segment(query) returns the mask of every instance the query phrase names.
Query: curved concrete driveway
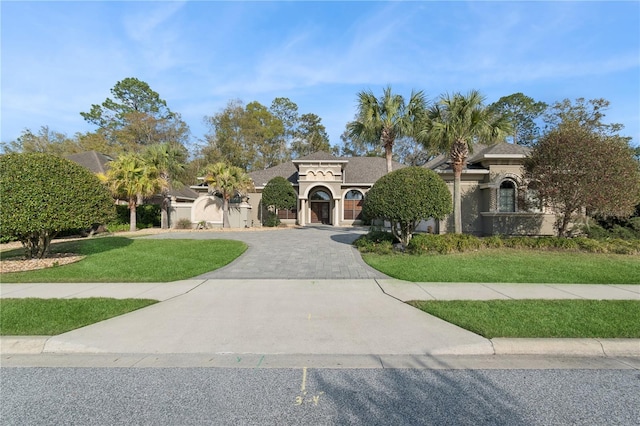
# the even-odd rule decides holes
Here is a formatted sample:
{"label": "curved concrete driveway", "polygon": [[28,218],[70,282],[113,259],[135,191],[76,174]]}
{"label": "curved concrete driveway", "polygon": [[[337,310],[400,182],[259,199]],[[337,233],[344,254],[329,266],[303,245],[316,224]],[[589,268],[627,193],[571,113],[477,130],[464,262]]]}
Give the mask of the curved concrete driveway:
{"label": "curved concrete driveway", "polygon": [[343,228],[327,226],[314,226],[310,227],[259,231],[169,233],[156,235],[147,238],[164,239],[168,238],[181,239],[226,239],[239,240],[247,243],[249,247],[243,255],[227,266],[194,278],[195,279],[351,279],[386,278],[386,276],[365,264],[357,250],[350,244],[367,230],[363,228]]}

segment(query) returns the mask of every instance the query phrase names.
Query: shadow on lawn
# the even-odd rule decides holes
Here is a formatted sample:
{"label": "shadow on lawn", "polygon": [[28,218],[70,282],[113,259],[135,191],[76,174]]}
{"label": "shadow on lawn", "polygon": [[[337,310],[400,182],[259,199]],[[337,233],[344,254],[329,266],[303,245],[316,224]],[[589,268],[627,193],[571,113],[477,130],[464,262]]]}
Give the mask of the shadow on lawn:
{"label": "shadow on lawn", "polygon": [[[54,240],[50,246],[50,253],[71,253],[83,255],[88,255],[100,253],[129,246],[134,240],[124,237],[115,237],[109,236],[107,237],[99,237],[79,239],[71,241],[59,240]],[[1,253],[3,258],[18,257],[24,255],[24,249],[21,247]]]}

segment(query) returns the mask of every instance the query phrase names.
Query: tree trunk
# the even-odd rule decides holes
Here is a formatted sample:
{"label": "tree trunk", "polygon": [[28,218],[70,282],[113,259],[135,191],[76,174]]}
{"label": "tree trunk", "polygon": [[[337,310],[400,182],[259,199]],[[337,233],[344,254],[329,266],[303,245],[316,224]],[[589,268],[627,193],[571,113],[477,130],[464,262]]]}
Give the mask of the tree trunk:
{"label": "tree trunk", "polygon": [[223,228],[230,228],[229,213],[229,201],[225,196],[223,206]]}
{"label": "tree trunk", "polygon": [[460,192],[461,180],[462,164],[453,164],[454,178],[453,192],[454,204],[454,233],[458,234],[462,233],[461,205],[461,190]]}
{"label": "tree trunk", "polygon": [[131,197],[129,201],[130,219],[130,231],[133,232],[137,230],[136,215],[136,197]]}
{"label": "tree trunk", "polygon": [[387,130],[383,130],[381,138],[384,146],[385,152],[387,172],[388,173],[392,172],[392,151],[394,142]]}
{"label": "tree trunk", "polygon": [[450,155],[451,163],[454,174],[454,191],[453,196],[454,206],[454,233],[458,234],[462,233],[461,197],[461,176],[469,151],[467,143],[463,140],[459,139],[453,143]]}
{"label": "tree trunk", "polygon": [[166,195],[163,194],[163,196],[161,204],[161,229],[168,229],[169,227],[168,215],[169,199]]}
{"label": "tree trunk", "polygon": [[558,221],[558,237],[566,237],[567,231],[568,226],[571,220],[572,214],[572,212],[566,213],[566,211]]}
{"label": "tree trunk", "polygon": [[392,147],[389,145],[385,145],[385,153],[386,161],[387,173],[393,172],[392,171]]}

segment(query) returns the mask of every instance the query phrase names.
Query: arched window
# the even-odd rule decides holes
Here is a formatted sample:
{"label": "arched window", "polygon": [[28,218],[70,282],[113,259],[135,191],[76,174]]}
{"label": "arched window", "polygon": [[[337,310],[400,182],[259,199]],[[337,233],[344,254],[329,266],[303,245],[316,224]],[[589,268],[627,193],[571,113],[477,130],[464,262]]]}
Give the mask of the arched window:
{"label": "arched window", "polygon": [[498,208],[499,212],[515,212],[516,190],[516,186],[514,182],[510,180],[505,180],[500,184],[499,193],[499,199]]}
{"label": "arched window", "polygon": [[323,190],[316,190],[311,196],[310,200],[315,201],[329,201],[331,198],[328,193]]}
{"label": "arched window", "polygon": [[354,190],[350,190],[345,194],[344,201],[344,220],[362,220],[362,213],[363,195],[360,191]]}

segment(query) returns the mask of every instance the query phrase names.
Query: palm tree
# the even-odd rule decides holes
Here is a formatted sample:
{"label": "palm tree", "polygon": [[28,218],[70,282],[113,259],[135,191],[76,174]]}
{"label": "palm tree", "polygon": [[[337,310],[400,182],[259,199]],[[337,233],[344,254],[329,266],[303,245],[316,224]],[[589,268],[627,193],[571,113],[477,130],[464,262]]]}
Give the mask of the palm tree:
{"label": "palm tree", "polygon": [[379,99],[369,90],[358,92],[358,110],[356,120],[348,124],[349,137],[374,145],[379,142],[384,146],[388,173],[392,171],[392,152],[395,139],[399,137],[414,136],[415,123],[421,119],[426,110],[426,101],[422,91],[412,91],[408,104],[401,95],[393,94],[390,86],[387,86]]}
{"label": "palm tree", "polygon": [[462,232],[460,183],[462,171],[465,165],[469,153],[473,151],[473,145],[478,142],[489,143],[495,143],[510,130],[510,126],[505,117],[496,115],[489,109],[484,106],[484,98],[477,90],[472,90],[465,95],[458,93],[452,95],[446,94],[441,97],[438,103],[434,104],[428,111],[428,120],[426,126],[416,135],[425,145],[438,151],[449,154],[454,175],[454,230],[457,234]]}
{"label": "palm tree", "polygon": [[229,200],[236,194],[243,195],[253,188],[253,182],[244,170],[239,167],[229,165],[223,162],[219,162],[205,167],[205,180],[208,184],[210,189],[221,194],[223,199],[223,228],[230,228],[229,215]]}
{"label": "palm tree", "polygon": [[106,175],[106,184],[115,196],[124,198],[128,201],[128,205],[130,212],[130,231],[136,231],[136,207],[138,199],[150,196],[158,192],[162,187],[168,184],[160,175],[156,167],[146,162],[139,154],[130,153],[121,155],[116,160],[109,162],[109,169]]}
{"label": "palm tree", "polygon": [[174,187],[183,185],[178,178],[181,173],[184,172],[184,162],[186,158],[185,148],[180,145],[169,143],[162,143],[160,144],[154,144],[147,147],[143,154],[146,161],[157,168],[159,174],[165,183],[160,189],[162,197],[161,208],[161,228],[166,230],[169,226],[168,219],[169,196],[168,195],[170,190]]}

